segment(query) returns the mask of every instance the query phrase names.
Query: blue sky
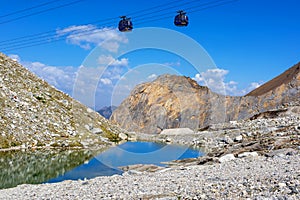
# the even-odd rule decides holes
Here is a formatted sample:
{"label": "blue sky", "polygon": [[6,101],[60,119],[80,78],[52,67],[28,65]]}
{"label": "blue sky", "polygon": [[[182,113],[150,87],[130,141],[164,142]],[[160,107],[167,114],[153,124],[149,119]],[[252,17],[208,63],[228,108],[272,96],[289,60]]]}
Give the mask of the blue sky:
{"label": "blue sky", "polygon": [[[162,73],[169,73],[190,76],[203,85],[207,85],[216,92],[232,95],[243,95],[263,83],[273,78],[300,61],[300,18],[299,14],[300,0],[240,0],[220,6],[200,10],[208,6],[221,4],[229,0],[197,0],[171,0],[159,1],[129,0],[120,2],[119,0],[102,1],[96,0],[60,0],[56,1],[46,0],[27,1],[21,0],[3,0],[1,5],[0,18],[0,47],[2,52],[16,59],[29,69],[59,89],[75,97],[87,105],[96,109],[109,104],[118,104],[130,91],[136,84],[152,80]],[[140,29],[149,27],[162,28],[182,35],[188,40],[193,40],[198,43],[213,61],[212,66],[206,66],[199,69],[190,63],[181,55],[160,49],[150,49],[144,48],[124,54],[120,54],[120,49],[134,43]],[[126,34],[120,33],[116,30],[120,15],[127,15],[132,18],[134,29],[132,33]],[[172,20],[178,9],[185,9],[191,22],[188,27],[175,27]],[[78,79],[79,73],[92,58],[97,64],[89,68],[88,72]],[[93,88],[93,98],[83,93],[87,88]],[[147,29],[149,34],[142,35],[146,41],[151,37],[151,29]],[[174,37],[174,47],[182,48],[181,44]],[[189,49],[187,53],[196,55],[195,49]],[[160,42],[173,39],[165,36]],[[82,34],[82,31],[89,31],[90,34]],[[27,45],[33,45],[27,48],[19,48]],[[34,41],[44,44],[35,45]],[[35,37],[26,37],[37,33]]]}

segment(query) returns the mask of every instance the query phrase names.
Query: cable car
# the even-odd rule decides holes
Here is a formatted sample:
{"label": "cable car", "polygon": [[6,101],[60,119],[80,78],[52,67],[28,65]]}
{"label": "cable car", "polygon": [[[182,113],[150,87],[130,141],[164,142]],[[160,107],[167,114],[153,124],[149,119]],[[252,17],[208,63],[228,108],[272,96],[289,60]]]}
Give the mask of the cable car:
{"label": "cable car", "polygon": [[119,31],[124,32],[128,32],[132,31],[133,27],[133,25],[130,18],[127,18],[126,16],[122,16],[120,17],[121,19],[118,26]]}
{"label": "cable car", "polygon": [[181,10],[176,12],[179,13],[179,14],[175,16],[174,23],[176,26],[187,26],[189,22],[188,21],[188,16],[186,16],[186,12],[185,12]]}

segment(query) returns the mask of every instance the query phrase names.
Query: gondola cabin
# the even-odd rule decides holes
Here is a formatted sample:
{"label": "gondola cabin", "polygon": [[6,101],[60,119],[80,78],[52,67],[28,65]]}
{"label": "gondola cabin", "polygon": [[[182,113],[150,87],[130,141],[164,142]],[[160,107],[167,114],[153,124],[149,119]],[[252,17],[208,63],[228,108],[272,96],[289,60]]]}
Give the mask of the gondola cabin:
{"label": "gondola cabin", "polygon": [[179,14],[175,16],[174,23],[176,26],[187,26],[189,22],[188,19],[188,17],[184,11],[181,10],[176,12],[180,13]]}
{"label": "gondola cabin", "polygon": [[122,16],[119,18],[122,18],[119,23],[118,27],[119,31],[124,32],[128,32],[132,31],[133,27],[133,25],[130,18],[125,17],[127,16]]}

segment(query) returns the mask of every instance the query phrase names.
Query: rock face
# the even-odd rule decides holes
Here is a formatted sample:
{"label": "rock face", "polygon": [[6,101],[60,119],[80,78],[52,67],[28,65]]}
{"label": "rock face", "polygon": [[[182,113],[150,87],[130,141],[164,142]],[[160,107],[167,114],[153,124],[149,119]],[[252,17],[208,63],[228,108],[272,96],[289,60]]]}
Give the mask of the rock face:
{"label": "rock face", "polygon": [[300,64],[297,64],[279,76],[243,97],[238,97],[226,96],[214,93],[209,88],[198,85],[195,81],[188,77],[172,75],[162,75],[152,82],[138,85],[131,93],[113,113],[110,119],[126,129],[132,131],[146,133],[160,133],[163,129],[176,128],[204,129],[212,124],[232,121],[237,120],[247,119],[257,114],[282,107],[291,102],[299,101],[300,95],[300,75],[299,71]]}
{"label": "rock face", "polygon": [[[108,138],[113,139],[117,139],[117,135],[121,130],[117,127],[112,125],[97,113],[74,100],[69,96],[59,91],[27,70],[16,62],[0,53],[0,149],[15,147],[36,147],[40,146],[63,147],[85,147],[103,145],[107,145],[109,142]],[[102,129],[98,134],[93,134],[94,131]]]}
{"label": "rock face", "polygon": [[106,106],[97,111],[98,113],[107,119],[109,119],[113,112],[117,107],[115,106]]}

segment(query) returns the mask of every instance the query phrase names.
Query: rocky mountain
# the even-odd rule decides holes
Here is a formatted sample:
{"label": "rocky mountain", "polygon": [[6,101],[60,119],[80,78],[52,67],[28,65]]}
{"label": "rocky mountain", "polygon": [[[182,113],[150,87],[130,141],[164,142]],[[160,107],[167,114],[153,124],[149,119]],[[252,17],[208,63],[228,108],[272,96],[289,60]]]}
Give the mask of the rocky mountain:
{"label": "rocky mountain", "polygon": [[108,140],[118,140],[118,135],[121,131],[118,127],[112,124],[97,113],[81,104],[67,95],[53,87],[33,74],[15,61],[0,53],[0,149],[16,147],[43,147],[47,146],[52,147],[96,147],[107,146],[111,142]]}
{"label": "rocky mountain", "polygon": [[246,95],[241,97],[221,95],[213,92],[208,88],[197,84],[197,82],[188,77],[172,75],[162,75],[152,82],[141,84],[135,87],[131,93],[112,114],[111,120],[117,123],[122,127],[130,131],[149,133],[160,133],[163,129],[174,128],[190,128],[194,130],[203,129],[207,128],[211,124],[227,122],[237,120],[247,119],[262,112],[285,106],[291,102],[299,101],[300,95],[300,75],[299,71],[300,63],[299,63],[277,77]]}
{"label": "rocky mountain", "polygon": [[106,106],[97,111],[98,113],[107,119],[109,119],[113,112],[117,107],[115,106]]}

